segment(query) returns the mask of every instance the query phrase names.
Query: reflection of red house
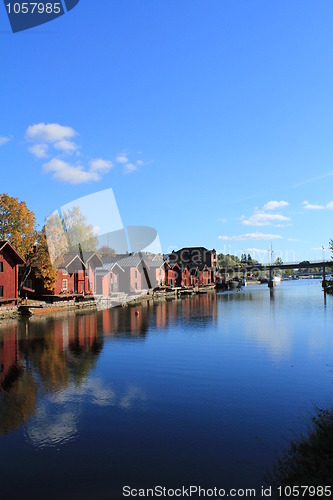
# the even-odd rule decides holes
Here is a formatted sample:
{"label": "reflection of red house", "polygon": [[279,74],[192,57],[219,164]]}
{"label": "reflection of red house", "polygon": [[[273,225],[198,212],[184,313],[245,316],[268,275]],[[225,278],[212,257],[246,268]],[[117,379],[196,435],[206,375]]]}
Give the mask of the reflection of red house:
{"label": "reflection of red house", "polygon": [[11,328],[7,335],[0,336],[0,386],[6,383],[6,377],[9,376],[13,369],[18,366],[19,358],[18,339],[17,332],[16,328]]}
{"label": "reflection of red house", "polygon": [[0,305],[9,305],[17,303],[18,297],[18,266],[24,264],[24,260],[22,258],[11,245],[8,241],[0,241]]}

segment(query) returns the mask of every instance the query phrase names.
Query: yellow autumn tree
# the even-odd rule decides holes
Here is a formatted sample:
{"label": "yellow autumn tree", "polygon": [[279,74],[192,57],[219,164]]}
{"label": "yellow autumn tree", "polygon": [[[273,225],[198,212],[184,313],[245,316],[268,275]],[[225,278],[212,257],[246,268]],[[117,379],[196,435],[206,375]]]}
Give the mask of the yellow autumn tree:
{"label": "yellow autumn tree", "polygon": [[33,251],[28,255],[27,261],[30,267],[34,269],[35,276],[43,280],[44,288],[49,291],[53,291],[57,278],[57,272],[50,259],[48,244],[45,232],[45,226],[42,231],[38,234],[36,244]]}
{"label": "yellow autumn tree", "polygon": [[37,235],[36,226],[36,218],[33,211],[29,210],[25,202],[19,200],[18,198],[12,197],[5,193],[6,194],[0,194],[0,240],[7,240],[23,258],[26,258],[27,254],[31,251],[36,240]]}

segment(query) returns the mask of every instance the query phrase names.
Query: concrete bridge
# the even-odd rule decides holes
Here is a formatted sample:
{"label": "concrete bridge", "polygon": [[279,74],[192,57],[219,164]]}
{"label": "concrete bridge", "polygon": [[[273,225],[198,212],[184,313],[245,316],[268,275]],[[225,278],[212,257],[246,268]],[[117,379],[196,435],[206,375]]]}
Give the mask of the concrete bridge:
{"label": "concrete bridge", "polygon": [[301,261],[284,263],[260,264],[247,265],[241,264],[237,266],[221,267],[219,269],[219,273],[221,276],[226,275],[230,273],[241,273],[245,276],[250,273],[269,273],[269,279],[268,286],[273,288],[274,284],[274,275],[276,270],[284,270],[282,269],[309,271],[309,269],[320,268],[323,280],[324,282],[326,279],[326,268],[333,268],[333,260],[327,261],[321,260],[319,261]]}

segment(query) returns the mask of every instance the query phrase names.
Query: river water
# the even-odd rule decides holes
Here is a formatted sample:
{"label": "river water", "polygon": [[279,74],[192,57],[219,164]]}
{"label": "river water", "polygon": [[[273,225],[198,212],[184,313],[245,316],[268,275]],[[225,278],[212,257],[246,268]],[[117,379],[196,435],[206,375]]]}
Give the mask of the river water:
{"label": "river water", "polygon": [[320,280],[304,280],[299,282],[283,282],[271,293],[267,286],[249,286],[238,292],[212,293],[140,307],[138,317],[133,307],[81,314],[65,313],[51,317],[6,323],[0,326],[0,497],[4,499],[122,499],[122,487],[145,488],[161,485],[170,488],[193,485],[209,488],[260,488],[277,457],[290,441],[305,432],[313,414],[315,405],[326,407],[331,405],[333,384],[333,296],[323,296]]}

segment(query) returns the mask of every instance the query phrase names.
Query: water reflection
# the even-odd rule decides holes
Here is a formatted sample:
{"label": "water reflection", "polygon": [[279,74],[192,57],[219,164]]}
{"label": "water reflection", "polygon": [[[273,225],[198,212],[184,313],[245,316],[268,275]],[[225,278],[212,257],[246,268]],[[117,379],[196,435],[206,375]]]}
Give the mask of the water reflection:
{"label": "water reflection", "polygon": [[28,433],[29,439],[40,447],[67,442],[77,434],[77,420],[80,410],[78,406],[87,403],[100,407],[113,405],[125,409],[130,409],[134,402],[146,401],[146,394],[137,385],[133,384],[117,393],[112,387],[104,387],[101,380],[88,377],[96,368],[106,338],[130,341],[145,341],[150,329],[162,331],[177,322],[198,324],[207,329],[212,322],[217,322],[218,307],[217,297],[213,292],[204,295],[180,300],[163,301],[154,305],[148,304],[132,307],[107,310],[98,313],[80,314],[69,314],[57,317],[37,318],[2,324],[0,329],[0,434],[8,434],[33,417]]}

